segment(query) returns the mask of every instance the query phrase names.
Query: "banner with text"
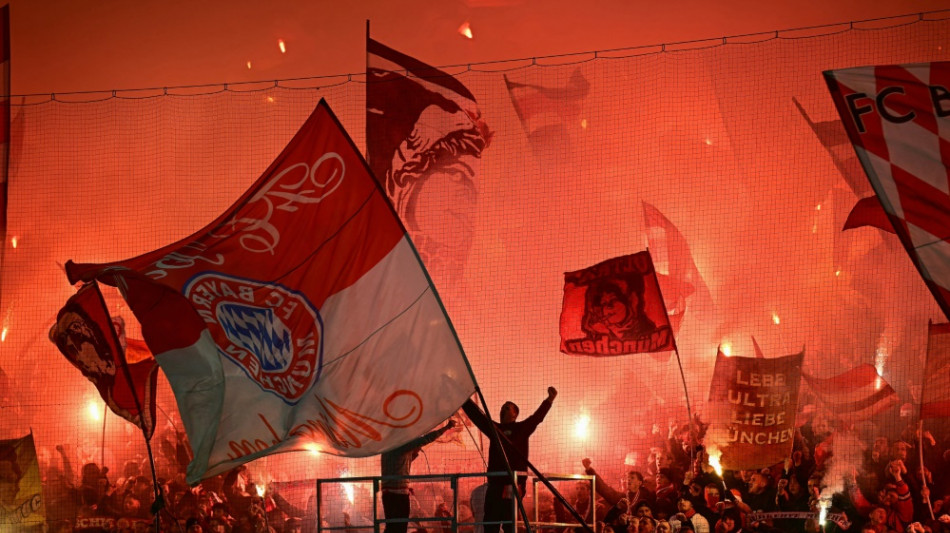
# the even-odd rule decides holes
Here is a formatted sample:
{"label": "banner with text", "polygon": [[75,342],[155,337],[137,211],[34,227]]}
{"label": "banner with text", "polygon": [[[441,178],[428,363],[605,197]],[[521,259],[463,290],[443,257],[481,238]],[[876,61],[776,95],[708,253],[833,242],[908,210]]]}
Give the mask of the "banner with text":
{"label": "banner with text", "polygon": [[717,448],[721,453],[720,462],[724,468],[736,470],[765,468],[774,465],[789,456],[794,441],[795,421],[801,377],[801,369],[804,353],[770,359],[726,356],[720,349],[717,355],[708,401],[711,417],[707,445],[712,456]]}

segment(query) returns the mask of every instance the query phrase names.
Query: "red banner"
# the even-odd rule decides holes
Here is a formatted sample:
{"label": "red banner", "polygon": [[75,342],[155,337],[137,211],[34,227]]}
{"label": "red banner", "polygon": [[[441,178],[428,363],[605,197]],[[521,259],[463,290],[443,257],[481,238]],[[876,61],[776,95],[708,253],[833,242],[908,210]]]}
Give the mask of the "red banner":
{"label": "red banner", "polygon": [[90,381],[94,384],[105,402],[114,413],[142,428],[148,439],[153,434],[155,423],[155,391],[157,379],[157,367],[154,358],[138,356],[136,362],[128,362],[114,323],[108,312],[97,283],[93,281],[83,286],[58,313],[57,320],[49,332],[49,338],[70,362]]}
{"label": "red banner", "polygon": [[572,355],[606,356],[674,350],[675,344],[673,332],[668,319],[649,252],[645,252],[614,258],[582,270],[565,273],[564,297],[560,322],[561,352]]}

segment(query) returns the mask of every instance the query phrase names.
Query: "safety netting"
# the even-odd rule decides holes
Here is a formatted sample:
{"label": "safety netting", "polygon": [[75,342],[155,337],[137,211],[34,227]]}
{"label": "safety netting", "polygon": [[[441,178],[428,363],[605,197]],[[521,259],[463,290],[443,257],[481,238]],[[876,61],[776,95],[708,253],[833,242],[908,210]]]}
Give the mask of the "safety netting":
{"label": "safety netting", "polygon": [[[588,457],[605,484],[619,488],[627,470],[639,470],[654,491],[657,473],[671,473],[681,493],[710,473],[698,443],[708,448],[785,443],[800,485],[816,472],[827,494],[847,495],[855,485],[876,505],[891,461],[902,457],[913,479],[920,440],[916,434],[923,384],[942,376],[925,375],[930,323],[947,321],[896,236],[870,224],[842,231],[858,201],[873,194],[839,120],[821,72],[837,68],[947,60],[950,21],[941,13],[828,27],[642,48],[444,68],[474,95],[486,143],[470,172],[435,177],[409,204],[413,236],[424,258],[452,256],[428,269],[494,418],[505,401],[516,402],[524,419],[556,388],[554,405],[531,439],[530,461],[543,473],[580,474]],[[142,432],[106,409],[96,389],[47,339],[58,311],[75,290],[63,270],[67,260],[99,264],[143,254],[190,235],[224,212],[268,167],[322,98],[327,101],[359,148],[365,147],[367,76],[357,75],[245,84],[13,98],[7,241],[3,264],[0,360],[0,436],[9,440],[33,433],[49,520],[62,526],[93,515],[149,517],[150,481]],[[571,356],[560,349],[566,274],[650,248],[678,349],[614,356],[594,340]],[[313,512],[313,479],[379,475],[379,458],[342,458],[316,449],[257,458],[239,477],[280,492],[304,514]],[[160,478],[169,485],[168,508],[183,520],[223,494],[225,473],[191,490],[182,481],[191,454],[173,394],[159,375],[157,428],[152,443]],[[484,472],[488,440],[466,423],[424,450],[413,474]],[[799,378],[775,399],[738,386],[710,402],[714,368],[719,354],[768,360],[803,354],[789,369],[745,373],[745,380]],[[931,502],[950,494],[942,452],[950,445],[950,428],[935,418],[924,425]],[[327,520],[342,524],[344,510],[353,524],[373,513],[366,485],[343,489]],[[142,334],[118,291],[105,287],[109,312],[124,319],[129,340]],[[418,513],[430,514],[451,498],[439,484],[417,489]],[[751,498],[738,470],[748,470],[737,453],[723,456],[727,484]],[[795,420],[777,421],[767,406],[795,402]],[[929,517],[919,481],[911,484],[919,518]],[[709,422],[731,416],[735,433],[709,430]],[[783,471],[781,456],[770,478],[771,496]],[[866,518],[849,507],[852,522]],[[146,491],[133,486],[144,475]]]}

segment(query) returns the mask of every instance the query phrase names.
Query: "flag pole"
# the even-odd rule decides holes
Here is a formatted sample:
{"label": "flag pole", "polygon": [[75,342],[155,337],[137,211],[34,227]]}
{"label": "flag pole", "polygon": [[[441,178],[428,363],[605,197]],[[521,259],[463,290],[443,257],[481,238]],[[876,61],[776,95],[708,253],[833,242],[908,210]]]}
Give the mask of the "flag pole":
{"label": "flag pole", "polygon": [[[114,327],[110,331],[115,345],[120,353],[122,371],[129,385],[132,397],[139,414],[139,426],[142,431],[147,451],[152,477],[155,498],[150,510],[154,517],[155,532],[160,533],[160,512],[165,505],[162,493],[158,482],[153,453],[150,443],[150,436],[146,427],[146,419],[150,418],[147,412],[143,408],[134,385],[133,379],[126,360],[126,355]],[[127,292],[127,286],[124,279],[117,274],[113,274],[115,285],[120,291],[125,300]],[[103,307],[111,322],[111,317],[101,292],[96,288]],[[155,420],[150,420],[154,432]],[[92,283],[97,283],[94,279]]]}
{"label": "flag pole", "polygon": [[[515,481],[515,476],[501,442],[496,426],[489,413],[486,401],[481,391],[470,363],[465,353],[457,332],[448,314],[444,304],[426,267],[402,220],[382,185],[380,179],[385,177],[376,176],[365,159],[361,157],[368,173],[373,177],[377,191],[385,200],[395,220],[397,220],[405,236],[406,240],[426,279],[430,289],[446,320],[446,323],[454,338],[469,375],[475,387],[474,392],[478,397],[481,403],[483,412],[488,420],[493,433],[492,440],[498,443],[505,461],[508,476],[513,485],[515,496],[521,516],[526,526],[529,526],[528,516],[523,503],[522,497]],[[366,25],[366,42],[370,41],[370,22],[367,18]],[[366,72],[369,72],[369,51],[366,55]],[[368,147],[370,134],[367,127],[366,142]],[[369,91],[367,87],[366,95],[368,108]],[[334,121],[338,122],[337,118],[331,113]],[[372,83],[367,76],[367,84]],[[347,136],[351,144],[354,142]]]}
{"label": "flag pole", "polygon": [[[687,385],[684,371],[676,340],[676,337],[671,328],[671,336],[673,340],[673,347],[682,381],[688,416],[687,427],[689,433],[690,445],[690,463],[695,462],[695,450],[693,444],[693,418]],[[670,324],[669,316],[658,280],[657,281],[657,290],[663,304],[662,307],[667,324]],[[650,263],[653,270],[654,279],[656,276],[656,271],[648,246],[646,251],[650,259]]]}

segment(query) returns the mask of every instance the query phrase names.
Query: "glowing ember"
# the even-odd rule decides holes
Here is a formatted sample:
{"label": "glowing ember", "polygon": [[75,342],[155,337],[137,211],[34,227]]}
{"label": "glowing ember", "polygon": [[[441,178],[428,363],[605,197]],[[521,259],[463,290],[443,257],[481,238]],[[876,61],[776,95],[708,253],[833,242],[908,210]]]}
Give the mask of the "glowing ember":
{"label": "glowing ember", "polygon": [[470,39],[474,38],[471,30],[470,25],[467,21],[459,27],[458,32],[462,35]]}
{"label": "glowing ember", "polygon": [[816,207],[816,211],[820,211],[821,209],[821,204],[818,204]]}
{"label": "glowing ember", "polygon": [[581,125],[582,129],[586,129],[588,125],[587,119],[582,119],[581,121]]}
{"label": "glowing ember", "polygon": [[17,248],[18,242],[18,238],[17,236],[13,236],[11,239],[11,244],[13,249]]}
{"label": "glowing ember", "polygon": [[707,137],[704,141],[706,145],[711,146],[713,143],[711,139]]}
{"label": "glowing ember", "polygon": [[282,53],[286,53],[286,49],[285,42],[284,43],[283,39],[279,39],[278,42],[278,46],[281,52]]}
{"label": "glowing ember", "polygon": [[315,456],[316,456],[320,455],[321,451],[319,446],[315,443],[310,443],[305,446],[306,450],[311,454]]}
{"label": "glowing ember", "polygon": [[246,64],[247,69],[251,69],[252,67],[251,61],[247,61]]}
{"label": "glowing ember", "polygon": [[8,331],[8,327],[4,327],[0,333],[0,342],[5,342],[7,335]]}
{"label": "glowing ember", "polygon": [[590,416],[583,414],[576,418],[574,429],[574,435],[577,439],[581,440],[585,440],[588,438],[589,434]]}
{"label": "glowing ember", "polygon": [[91,400],[87,405],[87,411],[90,419],[97,422],[102,420],[102,415],[101,408],[95,400]]}
{"label": "glowing ember", "polygon": [[727,342],[723,342],[720,346],[720,350],[724,355],[728,357],[732,355],[732,348],[731,344]]}
{"label": "glowing ember", "polygon": [[772,320],[775,325],[779,325],[780,324],[780,320],[779,316],[775,313],[773,313],[772,316]]}
{"label": "glowing ember", "polygon": [[[264,484],[257,484],[255,487],[258,496],[262,498],[263,498],[266,491],[266,488]],[[352,504],[352,499],[351,502]]]}

